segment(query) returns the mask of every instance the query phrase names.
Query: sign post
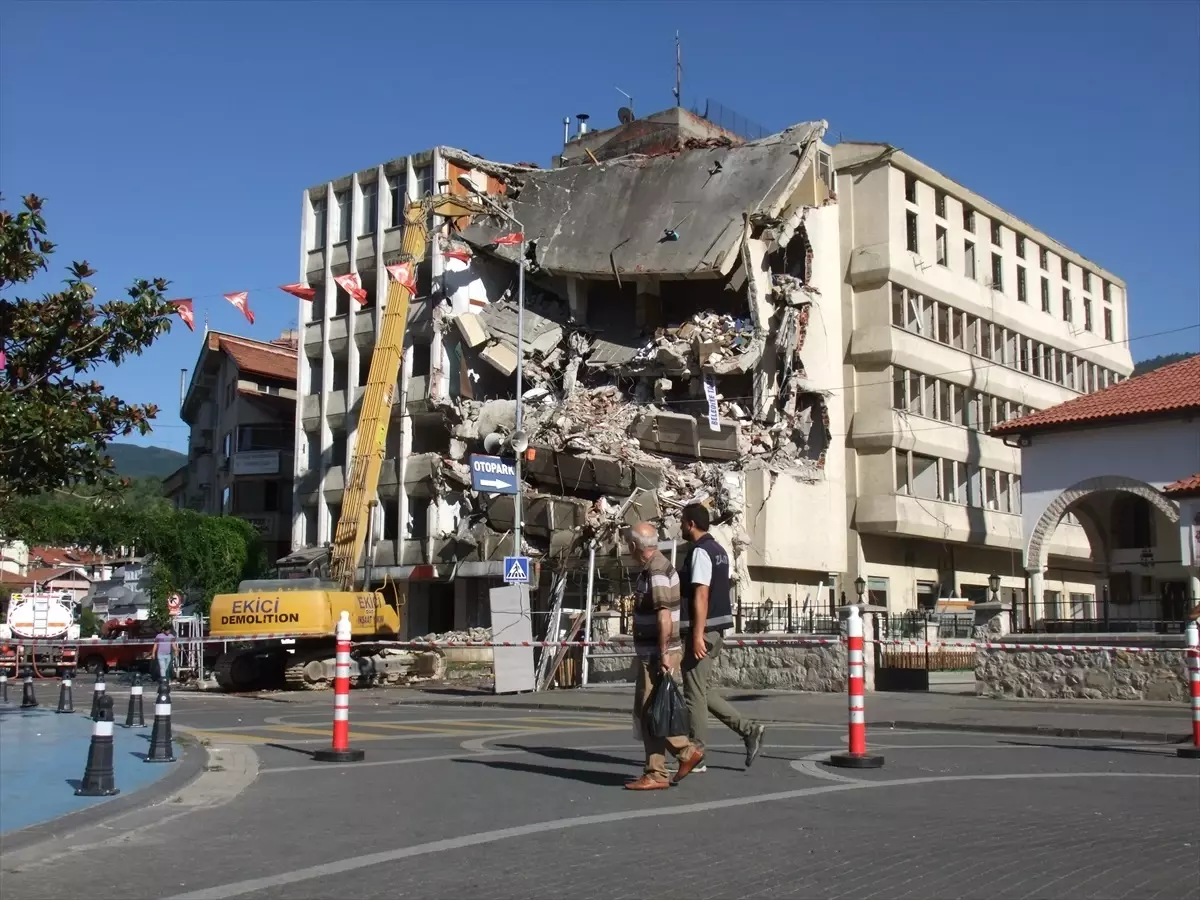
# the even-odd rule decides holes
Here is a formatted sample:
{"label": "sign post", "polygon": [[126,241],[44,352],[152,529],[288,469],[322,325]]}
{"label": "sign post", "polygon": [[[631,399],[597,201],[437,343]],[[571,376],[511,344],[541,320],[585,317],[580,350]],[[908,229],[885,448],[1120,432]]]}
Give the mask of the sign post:
{"label": "sign post", "polygon": [[482,493],[517,494],[517,479],[514,460],[509,460],[496,456],[471,454],[470,463],[473,489]]}

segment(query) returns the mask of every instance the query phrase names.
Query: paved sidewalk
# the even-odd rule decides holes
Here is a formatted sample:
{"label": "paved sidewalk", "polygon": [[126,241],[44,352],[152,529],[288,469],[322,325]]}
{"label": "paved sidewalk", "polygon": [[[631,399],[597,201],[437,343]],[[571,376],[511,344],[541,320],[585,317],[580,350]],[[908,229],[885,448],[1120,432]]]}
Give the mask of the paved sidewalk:
{"label": "paved sidewalk", "polygon": [[[1086,701],[993,700],[969,694],[912,693],[874,693],[865,697],[868,728],[913,728],[1169,742],[1186,740],[1190,732],[1189,707],[1183,703],[1169,703]],[[395,702],[508,708],[625,712],[631,707],[631,687],[605,685],[587,688],[498,696],[484,690],[430,687],[371,692],[377,701],[389,698]],[[848,720],[846,695],[767,691],[727,690],[722,693],[746,715],[765,721],[796,722],[841,726]]]}
{"label": "paved sidewalk", "polygon": [[[92,727],[86,708],[73,714],[60,715],[45,706],[27,711],[11,706],[0,706],[0,835],[8,835],[15,831],[110,801],[111,797],[76,797],[74,792],[85,771]],[[147,765],[143,761],[148,745],[149,729],[127,729],[119,724],[114,730],[114,780],[123,797],[157,781],[173,770],[173,765]]]}

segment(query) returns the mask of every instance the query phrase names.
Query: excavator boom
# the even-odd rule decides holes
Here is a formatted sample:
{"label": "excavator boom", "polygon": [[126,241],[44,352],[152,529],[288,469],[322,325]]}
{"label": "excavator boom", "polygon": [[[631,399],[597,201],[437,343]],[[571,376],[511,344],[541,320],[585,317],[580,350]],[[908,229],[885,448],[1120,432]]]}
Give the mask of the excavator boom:
{"label": "excavator boom", "polygon": [[472,197],[440,195],[414,201],[406,210],[400,262],[388,267],[390,280],[379,340],[374,348],[359,417],[354,449],[330,556],[330,575],[346,592],[355,590],[356,570],[366,540],[371,504],[377,490],[402,358],[409,307],[415,291],[416,266],[424,258],[428,236],[428,218],[431,213],[453,218],[484,212],[483,204]]}

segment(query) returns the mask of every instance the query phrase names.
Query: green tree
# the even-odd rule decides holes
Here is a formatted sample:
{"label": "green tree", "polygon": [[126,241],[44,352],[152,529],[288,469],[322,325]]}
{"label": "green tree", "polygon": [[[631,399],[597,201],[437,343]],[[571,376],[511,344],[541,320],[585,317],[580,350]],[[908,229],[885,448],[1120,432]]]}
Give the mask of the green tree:
{"label": "green tree", "polygon": [[[95,304],[95,288],[86,280],[96,273],[85,261],[71,264],[63,290],[36,299],[0,297],[0,347],[7,359],[0,376],[0,506],[14,498],[87,485],[110,489],[121,484],[104,449],[113,437],[147,432],[158,409],[153,405],[127,404],[87,375],[102,363],[118,364],[142,352],[171,327],[173,308],[163,295],[168,283],[162,279],[136,280],[128,290],[129,299]],[[14,214],[0,208],[0,292],[31,281],[46,268],[55,245],[48,239],[40,198],[30,195],[24,198],[24,211]]]}

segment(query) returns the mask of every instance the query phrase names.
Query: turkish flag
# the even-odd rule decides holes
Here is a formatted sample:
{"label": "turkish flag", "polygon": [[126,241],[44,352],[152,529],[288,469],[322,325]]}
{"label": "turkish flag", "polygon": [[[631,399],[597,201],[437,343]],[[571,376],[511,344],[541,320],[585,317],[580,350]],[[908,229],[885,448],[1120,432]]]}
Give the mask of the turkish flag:
{"label": "turkish flag", "polygon": [[455,248],[443,252],[446,258],[457,260],[465,264],[469,264],[472,258],[472,254],[469,250],[460,248]]}
{"label": "turkish flag", "polygon": [[416,283],[412,262],[405,262],[399,264],[387,266],[386,268],[391,278],[409,290],[410,294],[415,295],[416,291]]}
{"label": "turkish flag", "polygon": [[175,307],[176,312],[187,326],[189,330],[194,332],[194,313],[193,300],[189,298],[185,299],[176,299],[169,302]]}
{"label": "turkish flag", "polygon": [[250,325],[254,325],[255,320],[254,314],[250,309],[248,298],[248,292],[242,291],[225,294],[222,296],[230,303],[243,312]]}
{"label": "turkish flag", "polygon": [[524,242],[524,234],[521,232],[516,232],[498,237],[492,243],[497,246],[509,246],[518,245]]}
{"label": "turkish flag", "polygon": [[316,290],[301,283],[294,283],[280,286],[280,289],[302,300],[311,301],[315,298]]}
{"label": "turkish flag", "polygon": [[367,291],[362,287],[361,282],[357,273],[349,273],[345,275],[335,276],[335,281],[354,299],[361,305],[365,305],[367,298]]}

